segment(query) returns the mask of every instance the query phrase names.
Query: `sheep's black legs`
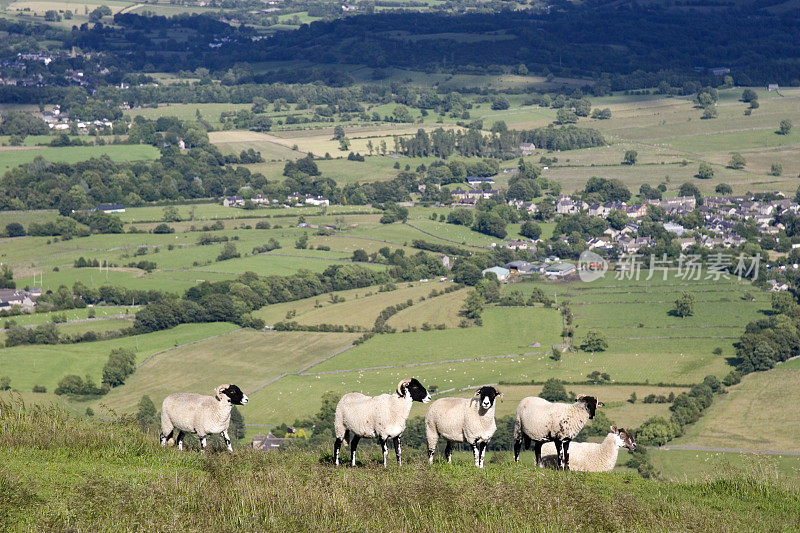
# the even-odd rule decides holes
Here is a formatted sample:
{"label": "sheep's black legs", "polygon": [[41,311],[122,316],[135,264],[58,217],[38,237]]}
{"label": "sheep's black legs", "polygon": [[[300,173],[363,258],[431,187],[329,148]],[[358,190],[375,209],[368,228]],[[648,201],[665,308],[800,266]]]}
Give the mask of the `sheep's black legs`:
{"label": "sheep's black legs", "polygon": [[428,456],[429,464],[432,464],[435,452],[435,448],[428,450]]}
{"label": "sheep's black legs", "polygon": [[351,466],[356,466],[355,459],[357,446],[361,436],[355,435],[354,434],[350,441],[351,459]]}
{"label": "sheep's black legs", "polygon": [[402,465],[401,458],[401,436],[397,436],[393,438],[393,441],[398,465]]}
{"label": "sheep's black legs", "polygon": [[563,441],[563,469],[565,470],[569,470],[569,455],[568,451],[569,447],[571,441],[567,439]]}
{"label": "sheep's black legs", "polygon": [[479,465],[479,449],[477,444],[476,443],[472,443],[470,444],[474,457],[475,466],[478,467]]}
{"label": "sheep's black legs", "polygon": [[335,465],[339,466],[339,457],[343,439],[337,438],[336,440],[335,438],[334,449],[334,453]]}
{"label": "sheep's black legs", "polygon": [[543,443],[542,441],[534,441],[534,446],[535,460],[538,467],[543,467],[543,463],[542,458],[541,451]]}
{"label": "sheep's black legs", "polygon": [[160,438],[161,446],[165,446],[167,441],[172,433],[172,431],[170,431],[170,433],[165,435],[165,434],[161,433]]}
{"label": "sheep's black legs", "polygon": [[225,441],[227,449],[232,452],[233,451],[230,438],[227,430],[222,431],[222,435]]}
{"label": "sheep's black legs", "polygon": [[201,451],[204,452],[206,448],[206,442],[207,444],[206,436],[202,436],[201,438],[200,436]]}
{"label": "sheep's black legs", "polygon": [[446,445],[445,452],[445,456],[448,463],[452,462],[451,461],[453,446],[452,442],[448,441]]}
{"label": "sheep's black legs", "polygon": [[518,462],[520,453],[522,446],[522,440],[517,438],[514,442],[514,458],[515,462]]}
{"label": "sheep's black legs", "polygon": [[488,444],[487,442],[483,442],[478,444],[479,465],[478,466],[483,469],[484,463],[485,452]]}
{"label": "sheep's black legs", "polygon": [[381,447],[383,456],[383,464],[385,468],[387,465],[388,448],[388,444],[386,440],[382,439],[381,437],[377,437],[378,443]]}
{"label": "sheep's black legs", "polygon": [[183,449],[183,441],[184,435],[183,431],[179,430],[177,430],[177,432],[175,440],[176,445],[180,451]]}
{"label": "sheep's black legs", "polygon": [[564,451],[562,447],[562,441],[557,438],[554,442],[557,454],[557,462],[559,470],[564,468]]}

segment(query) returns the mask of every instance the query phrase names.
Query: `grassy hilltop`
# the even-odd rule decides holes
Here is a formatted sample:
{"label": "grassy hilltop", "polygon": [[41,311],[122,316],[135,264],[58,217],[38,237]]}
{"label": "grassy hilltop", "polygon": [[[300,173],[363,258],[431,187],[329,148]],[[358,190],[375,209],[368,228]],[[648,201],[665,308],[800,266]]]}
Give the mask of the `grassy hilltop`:
{"label": "grassy hilltop", "polygon": [[156,437],[144,435],[134,425],[75,419],[56,407],[25,407],[20,403],[0,402],[0,522],[5,530],[152,531],[212,529],[262,531],[506,531],[689,530],[693,531],[792,530],[800,523],[800,494],[795,486],[778,476],[770,462],[752,462],[740,468],[730,468],[694,482],[649,481],[627,473],[592,474],[537,470],[528,464],[514,465],[506,454],[492,454],[485,470],[475,470],[465,456],[457,456],[452,466],[438,461],[430,468],[421,455],[409,454],[403,467],[380,468],[375,447],[363,443],[358,469],[332,467],[329,452],[291,450],[266,454],[238,448],[234,454],[183,452],[159,448]]}

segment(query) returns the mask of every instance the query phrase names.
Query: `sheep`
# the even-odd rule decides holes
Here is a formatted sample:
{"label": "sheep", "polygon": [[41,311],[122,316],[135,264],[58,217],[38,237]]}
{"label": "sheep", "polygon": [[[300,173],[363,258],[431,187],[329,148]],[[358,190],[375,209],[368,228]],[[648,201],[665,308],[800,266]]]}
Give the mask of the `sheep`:
{"label": "sheep", "polygon": [[400,439],[405,427],[413,401],[430,402],[430,395],[418,380],[413,378],[406,378],[398,383],[395,394],[383,394],[373,397],[356,392],[345,394],[336,405],[334,425],[335,435],[334,452],[335,464],[339,466],[339,454],[343,440],[349,444],[351,455],[351,465],[355,466],[356,448],[361,437],[376,437],[383,453],[383,465],[387,467],[388,440],[393,439],[398,465],[401,465],[401,450]]}
{"label": "sheep", "polygon": [[[619,448],[626,448],[632,451],[636,449],[636,443],[632,436],[624,429],[611,426],[610,431],[601,443],[573,442],[570,446],[570,469],[578,471],[601,472],[612,470],[616,464]],[[542,446],[543,462],[549,465],[557,465],[557,452],[554,443],[547,442]]]}
{"label": "sheep", "polygon": [[544,442],[553,441],[557,451],[559,468],[569,469],[569,447],[571,440],[575,438],[587,421],[593,418],[597,407],[603,406],[596,398],[589,396],[580,396],[574,404],[552,403],[542,398],[536,397],[527,397],[522,400],[517,408],[514,432],[514,448],[515,462],[519,460],[519,455],[523,442],[526,450],[533,440],[536,461],[539,466],[543,466],[541,455],[541,448]]}
{"label": "sheep", "polygon": [[194,433],[198,435],[203,452],[206,446],[206,435],[211,434],[221,433],[225,440],[228,451],[233,451],[228,432],[228,428],[230,423],[231,411],[234,405],[245,405],[248,401],[248,397],[235,385],[224,384],[214,389],[215,396],[208,396],[191,393],[178,393],[167,396],[162,403],[160,444],[164,446],[172,433],[177,430],[176,442],[178,449],[182,450],[184,433]]}
{"label": "sheep", "polygon": [[495,399],[499,396],[502,402],[502,394],[494,386],[483,386],[477,390],[475,395],[471,398],[442,398],[432,403],[425,417],[426,435],[428,445],[429,463],[433,464],[433,458],[439,436],[447,440],[445,455],[450,464],[454,442],[466,442],[472,447],[476,467],[483,468],[485,451],[489,441],[496,431],[495,414]]}

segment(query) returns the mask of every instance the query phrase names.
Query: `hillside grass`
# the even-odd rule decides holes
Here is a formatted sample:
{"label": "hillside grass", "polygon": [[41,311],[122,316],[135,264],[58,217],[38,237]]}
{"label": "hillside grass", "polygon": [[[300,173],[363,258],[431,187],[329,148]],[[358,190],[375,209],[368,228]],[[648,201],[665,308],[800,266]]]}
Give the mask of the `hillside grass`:
{"label": "hillside grass", "polygon": [[[389,306],[404,303],[410,299],[415,303],[409,309],[415,309],[426,302],[418,302],[421,297],[427,298],[432,290],[441,288],[433,283],[400,284],[398,290],[379,292],[375,286],[368,290],[358,289],[350,291],[342,291],[328,295],[323,295],[294,302],[266,306],[253,314],[272,324],[279,321],[295,321],[302,325],[332,324],[357,326],[362,328],[371,329],[382,310]],[[330,301],[334,298],[344,298],[343,302],[335,303]],[[295,311],[295,316],[288,318],[287,313]],[[437,302],[440,296],[430,301]]]}
{"label": "hillside grass", "polygon": [[800,371],[780,366],[767,372],[758,372],[745,376],[740,384],[727,388],[727,394],[716,399],[705,415],[680,438],[670,444],[712,447],[725,447],[758,450],[800,451],[800,412],[791,405],[791,398],[795,398],[800,390]]}
{"label": "hillside grass", "polygon": [[158,150],[152,146],[146,145],[106,145],[105,146],[49,147],[11,150],[0,150],[0,171],[4,172],[9,169],[32,161],[37,157],[42,157],[48,161],[64,163],[74,163],[106,155],[114,161],[121,162],[158,159],[159,155]]}
{"label": "hillside grass", "polygon": [[184,452],[158,446],[156,436],[143,434],[131,425],[74,419],[53,407],[24,407],[4,402],[0,414],[0,515],[9,530],[159,530],[175,528],[257,530],[371,530],[458,531],[473,530],[512,531],[683,530],[687,531],[782,530],[794,528],[800,519],[800,497],[793,482],[769,469],[731,470],[697,482],[667,482],[642,479],[633,474],[542,471],[534,468],[489,460],[484,470],[475,469],[467,462],[449,465],[438,461],[430,468],[422,456],[406,450],[404,466],[377,467],[377,447],[363,444],[358,468],[332,467],[329,452],[296,450],[262,453],[240,448],[233,454]]}
{"label": "hillside grass", "polygon": [[247,393],[288,372],[296,372],[349,346],[358,335],[299,332],[261,332],[250,330],[240,330],[207,341],[170,350],[154,357],[137,369],[124,386],[113,389],[110,393],[92,404],[98,413],[108,408],[118,413],[134,413],[138,402],[142,395],[147,394],[159,406],[165,396],[174,392],[186,392],[209,393],[217,386],[223,383],[234,383]]}
{"label": "hillside grass", "polygon": [[34,385],[45,385],[50,392],[54,389],[57,383],[64,375],[75,374],[82,376],[90,374],[97,384],[101,377],[102,369],[111,350],[117,348],[125,348],[133,350],[137,357],[137,363],[142,361],[151,354],[173,347],[229,332],[238,329],[236,325],[225,323],[210,323],[208,324],[184,324],[172,329],[147,334],[102,341],[61,345],[25,345],[0,349],[0,366],[2,375],[10,376],[13,387],[20,390],[30,391]]}

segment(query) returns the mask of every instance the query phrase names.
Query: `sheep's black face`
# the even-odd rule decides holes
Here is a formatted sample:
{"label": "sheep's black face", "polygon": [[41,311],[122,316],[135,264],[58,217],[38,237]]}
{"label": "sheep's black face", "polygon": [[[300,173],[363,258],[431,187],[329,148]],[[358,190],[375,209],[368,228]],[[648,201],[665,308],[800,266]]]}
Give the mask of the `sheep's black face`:
{"label": "sheep's black face", "polygon": [[483,409],[488,409],[494,405],[496,397],[500,395],[500,393],[498,390],[491,386],[484,386],[477,390],[476,395],[478,397],[480,405]]}
{"label": "sheep's black face", "polygon": [[596,398],[591,396],[582,396],[578,401],[584,403],[589,414],[589,419],[593,419],[595,415],[597,407],[601,407],[604,405],[600,402],[598,402]]}
{"label": "sheep's black face", "polygon": [[229,400],[232,405],[243,405],[248,402],[248,398],[241,390],[238,386],[234,385],[229,385],[227,388],[220,390],[220,394],[227,396]]}
{"label": "sheep's black face", "polygon": [[417,402],[427,403],[431,400],[430,396],[428,392],[422,384],[415,378],[411,378],[405,386],[406,391],[409,393],[413,401],[419,401]]}

